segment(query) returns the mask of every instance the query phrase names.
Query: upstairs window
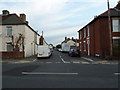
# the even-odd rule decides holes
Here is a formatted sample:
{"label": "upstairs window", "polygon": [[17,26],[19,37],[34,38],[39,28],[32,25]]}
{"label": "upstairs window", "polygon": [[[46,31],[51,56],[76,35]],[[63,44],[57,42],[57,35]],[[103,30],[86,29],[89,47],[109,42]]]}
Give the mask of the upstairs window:
{"label": "upstairs window", "polygon": [[80,30],[79,35],[80,39],[82,39],[82,34]]}
{"label": "upstairs window", "polygon": [[84,28],[84,38],[86,38],[86,28]]}
{"label": "upstairs window", "polygon": [[12,35],[13,30],[12,27],[7,27],[7,36],[12,36],[13,34]]}
{"label": "upstairs window", "polygon": [[87,27],[88,33],[87,31],[88,34],[86,35],[90,36],[90,31],[89,26]]}
{"label": "upstairs window", "polygon": [[120,19],[114,19],[112,20],[113,32],[120,32]]}

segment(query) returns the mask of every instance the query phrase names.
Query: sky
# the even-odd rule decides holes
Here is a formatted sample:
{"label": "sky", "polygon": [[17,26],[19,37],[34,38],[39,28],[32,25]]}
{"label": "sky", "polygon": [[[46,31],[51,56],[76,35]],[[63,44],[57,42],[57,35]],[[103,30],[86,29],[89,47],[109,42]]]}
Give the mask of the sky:
{"label": "sky", "polygon": [[[78,33],[77,31],[94,19],[94,16],[99,15],[107,10],[107,0],[86,0],[0,0],[0,10],[2,15],[2,10],[7,10],[11,12],[9,13],[14,13],[18,14],[18,15],[22,13],[26,14],[27,20],[28,21],[30,26],[36,31],[38,31],[41,36],[42,30],[45,39],[48,43],[52,43],[54,45],[60,44],[64,39],[65,37],[69,37],[70,38],[74,37],[75,39],[78,38]],[[112,8],[116,6],[119,0],[109,0],[110,4],[110,8]]]}

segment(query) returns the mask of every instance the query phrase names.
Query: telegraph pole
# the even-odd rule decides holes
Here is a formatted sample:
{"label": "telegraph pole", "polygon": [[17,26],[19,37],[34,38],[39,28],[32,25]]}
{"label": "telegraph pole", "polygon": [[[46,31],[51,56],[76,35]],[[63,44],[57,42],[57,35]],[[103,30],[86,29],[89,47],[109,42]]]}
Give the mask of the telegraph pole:
{"label": "telegraph pole", "polygon": [[107,0],[108,10],[108,20],[109,32],[110,45],[110,57],[112,57],[112,33],[111,24],[110,11],[110,7],[109,0]]}

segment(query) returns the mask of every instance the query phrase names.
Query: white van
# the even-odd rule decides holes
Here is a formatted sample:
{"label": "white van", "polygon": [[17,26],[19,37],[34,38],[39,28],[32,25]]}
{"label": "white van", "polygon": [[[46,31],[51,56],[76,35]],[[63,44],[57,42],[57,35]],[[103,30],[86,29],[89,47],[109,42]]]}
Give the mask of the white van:
{"label": "white van", "polygon": [[48,45],[39,45],[38,48],[37,54],[37,58],[44,57],[50,57],[52,54]]}
{"label": "white van", "polygon": [[70,44],[67,43],[63,43],[62,46],[62,52],[69,52],[70,48]]}

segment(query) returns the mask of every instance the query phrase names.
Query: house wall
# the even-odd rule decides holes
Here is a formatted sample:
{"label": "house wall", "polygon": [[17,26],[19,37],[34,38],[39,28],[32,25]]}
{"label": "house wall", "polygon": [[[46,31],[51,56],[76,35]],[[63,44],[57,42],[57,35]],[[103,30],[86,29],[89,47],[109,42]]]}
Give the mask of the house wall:
{"label": "house wall", "polygon": [[100,40],[101,50],[101,54],[104,58],[104,56],[109,56],[110,54],[110,43],[109,30],[108,22],[108,18],[101,18],[100,21],[100,34],[101,42]]}
{"label": "house wall", "polygon": [[8,26],[12,26],[14,39],[15,42],[18,38],[19,36],[19,32],[21,35],[22,33],[24,37],[24,31],[25,33],[24,29],[25,31],[25,26],[23,25],[2,25],[4,26],[0,26],[1,29],[2,27],[2,35],[1,33],[0,38],[2,42],[0,44],[0,52],[6,52],[7,50],[6,45],[8,42],[12,42],[12,41],[11,37],[7,36],[7,28]]}
{"label": "house wall", "polygon": [[[101,56],[103,57],[110,56],[110,44],[109,29],[108,22],[108,18],[99,18],[99,19],[94,22],[93,22],[89,24],[90,34],[90,55],[93,56]],[[87,38],[84,38],[84,28],[85,28],[89,27],[87,26],[85,27],[79,31],[79,33],[80,34],[81,31],[82,35],[82,39],[80,41],[82,45],[82,49],[81,53],[87,55],[88,51],[88,45],[87,47],[88,43],[86,46],[86,51],[84,51],[84,41],[87,41]],[[120,33],[118,32],[112,32],[112,37],[120,37]],[[80,39],[80,35],[79,35],[79,39]],[[112,31],[112,26],[111,29]]]}
{"label": "house wall", "polygon": [[36,52],[37,48],[36,50],[37,46],[34,40],[35,40],[35,34],[34,36],[35,32],[32,31],[29,27],[25,26],[25,57],[29,57],[34,55],[38,53]]}
{"label": "house wall", "polygon": [[71,46],[74,46],[75,44],[75,42],[71,40],[70,39],[67,43]]}
{"label": "house wall", "polygon": [[[12,42],[12,38],[8,36],[7,35],[7,28],[8,26],[12,26],[13,31],[14,41],[18,40],[19,35],[20,34],[18,33],[23,34],[24,40],[24,47],[25,57],[27,57],[32,56],[37,54],[37,46],[39,39],[38,41],[39,36],[33,31],[28,27],[25,25],[2,25],[4,26],[0,26],[1,29],[2,27],[2,35],[0,35],[0,52],[4,52],[4,55],[6,56],[7,55],[11,55],[6,53],[5,52],[7,52],[7,48],[6,45],[8,42]],[[22,52],[23,51],[22,48],[22,46],[20,50]],[[35,41],[35,37],[36,35],[36,39]]]}

